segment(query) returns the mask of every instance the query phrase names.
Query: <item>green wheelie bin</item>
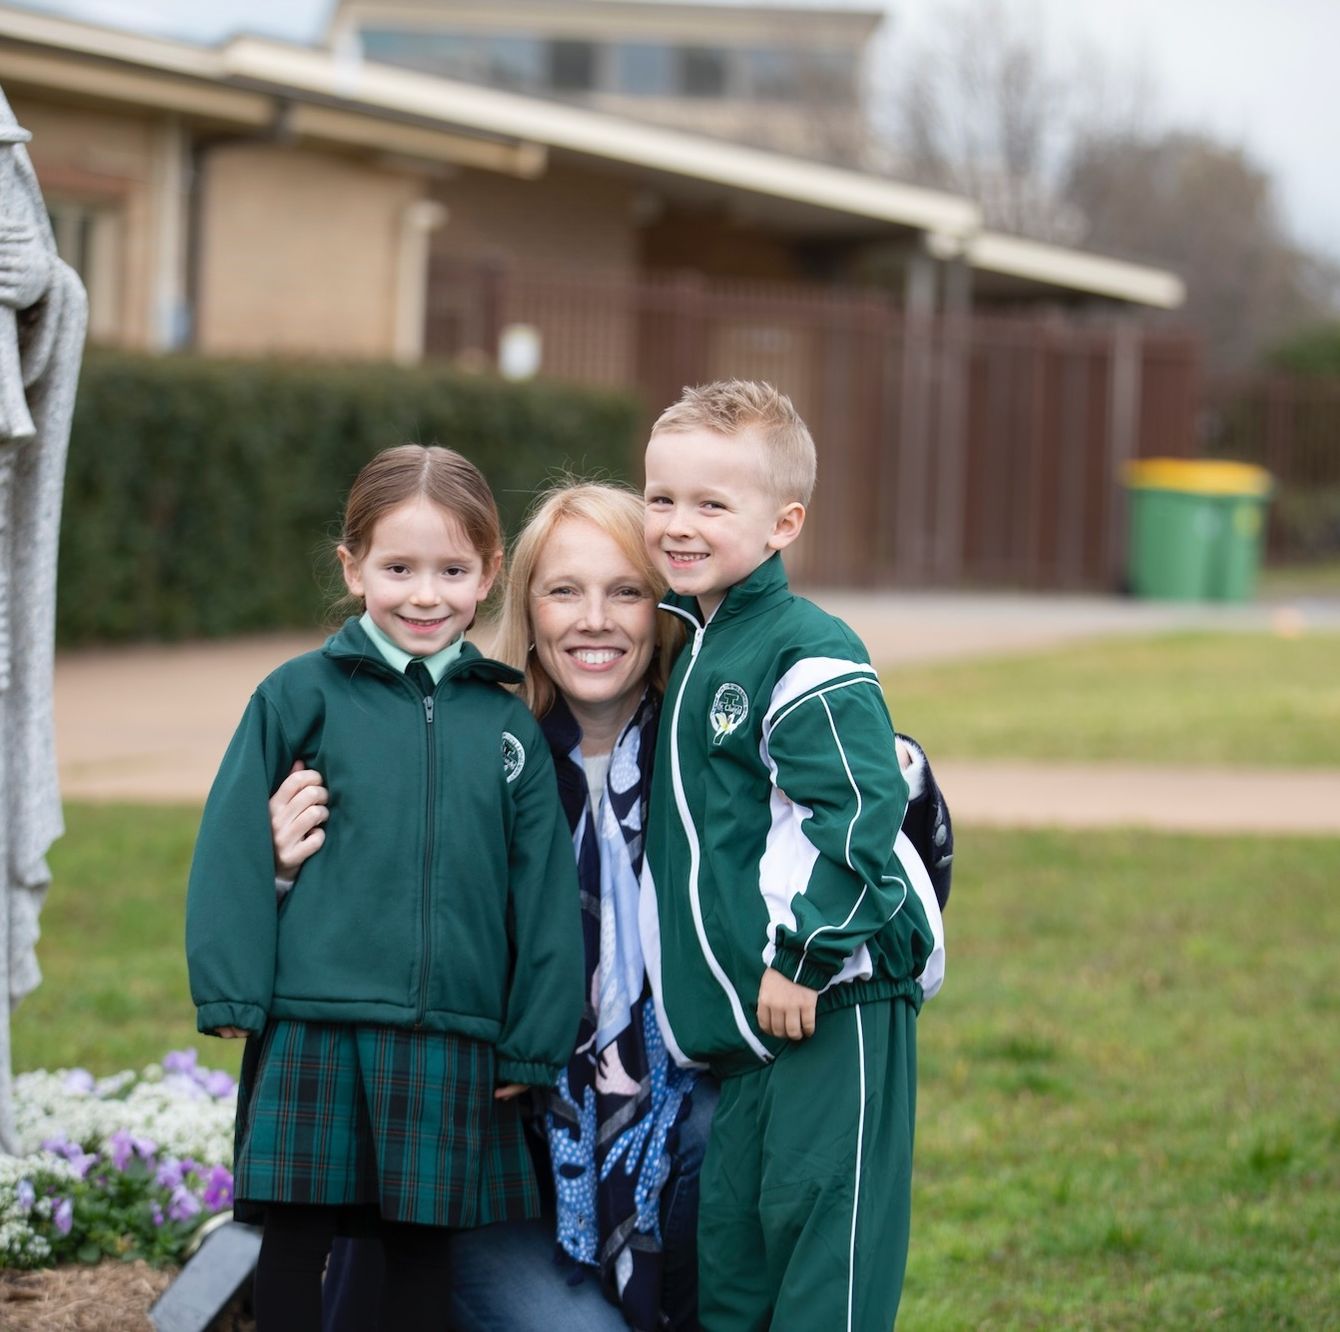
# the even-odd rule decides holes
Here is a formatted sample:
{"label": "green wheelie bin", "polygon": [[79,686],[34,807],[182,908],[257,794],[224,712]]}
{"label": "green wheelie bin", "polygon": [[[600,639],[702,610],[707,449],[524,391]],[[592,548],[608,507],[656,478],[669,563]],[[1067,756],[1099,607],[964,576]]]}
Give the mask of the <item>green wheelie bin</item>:
{"label": "green wheelie bin", "polygon": [[1123,476],[1129,492],[1130,530],[1128,573],[1130,587],[1136,596],[1161,599],[1247,601],[1253,594],[1260,566],[1267,504],[1273,487],[1269,473],[1255,465],[1231,461],[1154,458],[1128,463]]}

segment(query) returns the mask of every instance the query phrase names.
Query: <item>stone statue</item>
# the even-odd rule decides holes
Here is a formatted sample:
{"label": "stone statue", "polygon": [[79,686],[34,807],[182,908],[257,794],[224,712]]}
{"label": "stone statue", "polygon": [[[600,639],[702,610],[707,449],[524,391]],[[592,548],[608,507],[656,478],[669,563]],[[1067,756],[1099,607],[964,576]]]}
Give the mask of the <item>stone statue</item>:
{"label": "stone statue", "polygon": [[57,779],[52,712],[55,590],[58,533],[66,453],[87,317],[85,293],[77,275],[57,257],[54,238],[33,168],[23,144],[29,140],[0,90],[0,723],[0,1040],[0,1150],[15,1152],[9,1032],[12,1008],[41,981],[35,954],[39,914],[49,878],[45,856],[63,829]]}

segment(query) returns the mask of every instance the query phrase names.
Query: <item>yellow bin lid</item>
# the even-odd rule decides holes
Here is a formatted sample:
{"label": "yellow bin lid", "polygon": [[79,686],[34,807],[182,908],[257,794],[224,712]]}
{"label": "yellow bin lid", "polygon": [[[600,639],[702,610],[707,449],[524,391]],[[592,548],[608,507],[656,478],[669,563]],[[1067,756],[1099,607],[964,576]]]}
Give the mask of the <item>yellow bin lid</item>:
{"label": "yellow bin lid", "polygon": [[1123,472],[1125,483],[1133,488],[1166,490],[1209,495],[1267,497],[1272,491],[1272,477],[1264,468],[1248,463],[1224,460],[1201,460],[1170,458],[1153,458],[1127,462]]}

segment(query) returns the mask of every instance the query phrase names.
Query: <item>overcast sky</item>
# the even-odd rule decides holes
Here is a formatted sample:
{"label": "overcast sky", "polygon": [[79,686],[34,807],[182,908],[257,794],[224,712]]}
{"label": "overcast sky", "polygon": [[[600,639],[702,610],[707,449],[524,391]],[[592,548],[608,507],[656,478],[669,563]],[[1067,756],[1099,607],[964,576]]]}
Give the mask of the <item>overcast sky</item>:
{"label": "overcast sky", "polygon": [[[1040,16],[1060,56],[1089,43],[1120,70],[1137,61],[1146,69],[1157,121],[1203,128],[1243,146],[1275,175],[1288,222],[1302,241],[1340,258],[1340,0],[1002,0],[1009,10]],[[94,21],[202,41],[217,41],[240,29],[300,41],[320,33],[334,0],[50,0],[18,0],[27,7],[65,13]],[[893,42],[911,40],[935,25],[946,0],[887,0]],[[852,7],[864,7],[872,0],[848,0]],[[843,0],[808,0],[819,5]]]}
{"label": "overcast sky", "polygon": [[[1244,147],[1275,176],[1286,219],[1300,239],[1340,260],[1340,18],[1340,0],[1004,0],[1008,10],[1039,16],[1059,57],[1090,45],[1119,70],[1142,65],[1154,96],[1154,120],[1203,128]],[[944,0],[887,0],[893,23],[890,41],[913,40],[936,26]]]}

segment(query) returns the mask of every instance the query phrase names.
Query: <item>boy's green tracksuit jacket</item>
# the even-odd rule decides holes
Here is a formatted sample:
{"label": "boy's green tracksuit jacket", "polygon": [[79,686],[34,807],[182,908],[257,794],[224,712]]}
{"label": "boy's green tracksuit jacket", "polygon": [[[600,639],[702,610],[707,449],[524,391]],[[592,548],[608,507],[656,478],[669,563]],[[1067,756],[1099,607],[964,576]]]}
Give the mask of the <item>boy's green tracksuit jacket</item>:
{"label": "boy's green tracksuit jacket", "polygon": [[[583,1005],[582,945],[574,855],[558,797],[549,746],[525,705],[498,685],[521,677],[467,644],[429,696],[389,665],[353,618],[320,648],[282,665],[257,688],[224,759],[204,812],[190,877],[185,935],[191,988],[202,1032],[231,1025],[259,1032],[269,1018],[380,1024],[452,1032],[496,1045],[500,1081],[548,1085],[571,1056]],[[331,797],[324,849],[305,864],[300,881],[276,911],[273,855],[267,801],[298,759],[321,773]]]}
{"label": "boy's green tracksuit jacket", "polygon": [[705,627],[696,600],[669,596],[662,607],[687,619],[694,635],[673,669],[662,712],[643,875],[642,910],[658,914],[659,933],[644,916],[644,948],[667,1043],[677,1060],[707,1063],[722,1077],[762,1066],[787,1043],[760,1031],[755,1011],[765,967],[819,991],[818,1012],[872,1000],[903,998],[919,1006],[923,997],[921,978],[939,943],[927,914],[939,915],[923,866],[904,864],[895,848],[907,800],[882,689],[861,642],[845,624],[789,591],[780,555],[773,556],[729,592]]}

